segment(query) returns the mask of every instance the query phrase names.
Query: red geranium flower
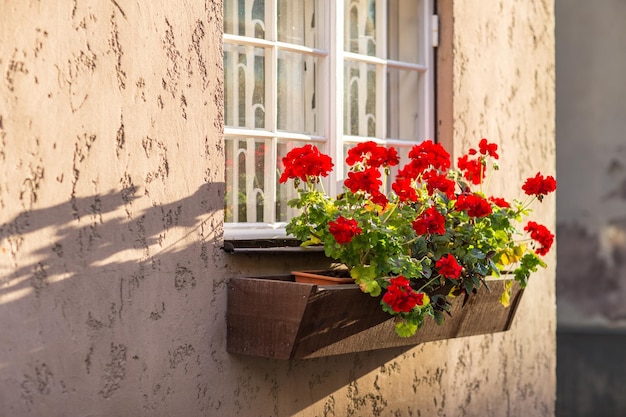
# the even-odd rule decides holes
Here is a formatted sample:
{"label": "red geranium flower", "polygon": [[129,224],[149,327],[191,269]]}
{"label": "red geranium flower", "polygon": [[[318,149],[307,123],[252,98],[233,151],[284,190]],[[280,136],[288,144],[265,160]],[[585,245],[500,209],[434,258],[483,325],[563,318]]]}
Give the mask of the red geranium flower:
{"label": "red geranium flower", "polygon": [[445,218],[435,207],[430,207],[423,213],[413,221],[412,226],[418,235],[433,234],[441,235],[445,233]]}
{"label": "red geranium flower", "polygon": [[475,194],[461,194],[457,199],[455,203],[455,208],[460,211],[466,211],[470,217],[484,217],[490,215],[492,212],[492,208],[488,201],[481,197]]}
{"label": "red geranium flower", "polygon": [[529,221],[527,225],[524,230],[530,233],[530,237],[541,245],[541,247],[537,248],[535,252],[539,255],[545,256],[549,251],[553,243],[554,239],[554,235],[544,226],[533,221]]}
{"label": "red geranium flower", "polygon": [[463,268],[457,261],[454,255],[448,254],[441,257],[435,264],[436,268],[440,274],[447,278],[454,279],[459,278]]}
{"label": "red geranium flower", "polygon": [[362,229],[358,227],[357,221],[353,219],[347,219],[342,216],[340,216],[334,221],[329,222],[329,231],[334,237],[336,241],[340,244],[345,244],[350,242],[353,238],[353,237],[362,233]]}
{"label": "red geranium flower", "polygon": [[411,179],[416,179],[430,166],[422,161],[410,160],[404,167],[399,170],[396,178],[398,179],[402,178]]}
{"label": "red geranium flower", "polygon": [[305,182],[308,177],[323,176],[327,176],[334,166],[331,158],[327,155],[320,153],[319,149],[310,144],[308,144],[302,147],[295,148],[288,152],[286,156],[282,159],[285,168],[279,179],[280,183],[285,183],[289,179],[299,178]]}
{"label": "red geranium flower", "polygon": [[556,190],[556,180],[551,176],[544,177],[538,172],[535,177],[528,178],[522,187],[522,190],[528,195],[536,195],[541,202],[543,196],[547,194]]}
{"label": "red geranium flower", "polygon": [[445,174],[438,174],[436,170],[427,171],[423,174],[423,178],[426,182],[428,192],[432,195],[435,190],[439,190],[446,194],[449,199],[454,198],[455,193],[455,189],[456,183],[448,178]]}
{"label": "red geranium flower", "polygon": [[380,186],[382,185],[382,181],[380,180],[381,174],[376,168],[368,168],[363,171],[352,172],[352,171],[348,172],[348,178],[345,178],[344,185],[354,193],[361,191],[369,192],[371,194],[378,194]]}
{"label": "red geranium flower", "polygon": [[479,143],[479,150],[482,155],[488,155],[496,159],[500,158],[499,157],[497,153],[498,145],[494,143],[488,143],[488,142],[484,137]]}
{"label": "red geranium flower", "polygon": [[510,203],[508,203],[505,199],[497,197],[489,197],[489,201],[493,202],[495,205],[501,208],[510,208]]}
{"label": "red geranium flower", "polygon": [[386,303],[396,312],[410,312],[417,305],[423,305],[424,293],[415,292],[410,286],[410,282],[403,276],[398,276],[390,280],[390,284],[387,288],[382,300]]}
{"label": "red geranium flower", "polygon": [[345,162],[350,166],[352,166],[359,162],[363,162],[363,164],[369,167],[394,166],[399,164],[399,157],[395,148],[388,148],[378,145],[372,141],[360,143],[348,150],[348,155]]}
{"label": "red geranium flower", "polygon": [[370,199],[373,203],[378,205],[384,208],[388,203],[388,199],[386,195],[378,191],[370,193],[372,194]]}
{"label": "red geranium flower", "polygon": [[415,190],[412,185],[412,179],[409,178],[397,177],[396,181],[392,184],[392,188],[400,200],[400,201],[404,202],[409,201],[416,202],[418,198],[417,194]]}
{"label": "red geranium flower", "polygon": [[469,155],[465,155],[457,159],[457,164],[458,168],[462,171],[465,178],[473,184],[477,185],[480,184],[485,177],[486,166],[481,163],[480,158],[474,159],[469,159]]}
{"label": "red geranium flower", "polygon": [[409,158],[416,162],[417,165],[425,169],[429,166],[442,170],[447,170],[450,166],[450,154],[439,144],[434,143],[430,140],[426,140],[418,145],[414,146],[409,153]]}

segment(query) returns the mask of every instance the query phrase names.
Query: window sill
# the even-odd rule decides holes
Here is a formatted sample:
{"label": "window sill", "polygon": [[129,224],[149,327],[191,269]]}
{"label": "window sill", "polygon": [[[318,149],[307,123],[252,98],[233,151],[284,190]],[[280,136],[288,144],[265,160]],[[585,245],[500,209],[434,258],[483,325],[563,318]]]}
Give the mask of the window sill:
{"label": "window sill", "polygon": [[274,254],[295,253],[315,253],[324,252],[323,246],[312,246],[304,247],[300,246],[301,242],[294,239],[251,239],[249,240],[225,240],[222,249],[229,254],[256,253]]}

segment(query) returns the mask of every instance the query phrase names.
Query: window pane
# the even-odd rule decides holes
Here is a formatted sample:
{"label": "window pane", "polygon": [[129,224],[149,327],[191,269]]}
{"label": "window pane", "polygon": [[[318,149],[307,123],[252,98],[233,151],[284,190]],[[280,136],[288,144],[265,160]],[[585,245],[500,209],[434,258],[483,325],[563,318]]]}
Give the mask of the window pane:
{"label": "window pane", "polygon": [[317,0],[279,0],[277,4],[277,16],[278,40],[282,42],[291,43],[312,47],[318,47],[316,32],[316,25],[317,21],[315,12],[317,9]]}
{"label": "window pane", "polygon": [[415,141],[423,139],[419,137],[420,128],[419,124],[423,122],[419,116],[419,89],[420,73],[413,71],[406,71],[394,69],[388,69],[387,76],[387,137],[391,138],[411,140]]}
{"label": "window pane", "polygon": [[359,54],[376,56],[376,0],[344,0],[345,8],[344,39],[344,50]]}
{"label": "window pane", "polygon": [[345,65],[344,82],[344,134],[358,136],[367,136],[376,137],[376,66],[360,62],[346,61]]}
{"label": "window pane", "polygon": [[[225,206],[225,222],[259,222],[268,221],[264,204],[266,197],[266,181],[268,168],[271,169],[268,159],[272,154],[265,151],[271,148],[271,142],[265,139],[243,138],[226,138],[226,183]],[[267,196],[270,202],[271,197]]]}
{"label": "window pane", "polygon": [[264,38],[266,33],[265,22],[265,0],[228,0],[224,2],[224,31],[225,33],[256,38]]}
{"label": "window pane", "polygon": [[389,0],[388,5],[388,17],[387,28],[388,32],[387,47],[387,58],[393,60],[414,63],[420,63],[419,55],[420,51],[419,48],[421,36],[421,25],[419,13],[419,2],[404,0]]}
{"label": "window pane", "polygon": [[278,89],[277,100],[277,123],[278,129],[304,133],[318,133],[318,115],[316,101],[317,97],[316,90],[317,81],[316,74],[319,67],[317,58],[301,54],[279,51],[278,60],[277,85]]}
{"label": "window pane", "polygon": [[231,126],[253,128],[263,128],[265,124],[265,64],[264,49],[250,46],[238,46],[230,44],[224,44],[224,64],[225,124]]}

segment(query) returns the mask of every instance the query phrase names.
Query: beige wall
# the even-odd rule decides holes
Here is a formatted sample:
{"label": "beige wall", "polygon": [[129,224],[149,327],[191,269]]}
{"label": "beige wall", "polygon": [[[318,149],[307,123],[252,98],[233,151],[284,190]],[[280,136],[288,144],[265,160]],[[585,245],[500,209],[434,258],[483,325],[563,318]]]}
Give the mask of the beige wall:
{"label": "beige wall", "polygon": [[[221,251],[223,179],[220,1],[152,2],[126,1],[92,2],[61,0],[54,2],[10,2],[0,18],[0,314],[0,415],[23,416],[271,416],[418,415],[543,416],[555,414],[554,257],[549,257],[550,268],[533,278],[510,333],[425,344],[411,349],[380,351],[288,363],[225,353],[225,283],[228,276],[288,270],[292,267],[323,262],[322,258],[297,259],[282,255],[228,255]],[[505,195],[535,171],[554,172],[554,48],[552,3],[540,0],[524,2],[496,1],[486,13],[481,1],[441,1],[442,21],[455,24],[442,27],[452,43],[449,73],[453,88],[447,112],[440,116],[452,128],[455,151],[485,136],[501,145],[504,171],[496,185]],[[554,203],[549,200],[536,213],[538,221],[554,225]]]}

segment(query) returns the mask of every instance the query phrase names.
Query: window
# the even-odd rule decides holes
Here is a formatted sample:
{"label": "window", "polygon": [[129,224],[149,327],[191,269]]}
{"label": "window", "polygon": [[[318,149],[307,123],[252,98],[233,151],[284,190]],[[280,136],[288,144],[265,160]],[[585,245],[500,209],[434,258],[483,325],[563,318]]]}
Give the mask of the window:
{"label": "window", "polygon": [[396,146],[401,155],[406,155],[412,146],[422,140],[433,137],[433,108],[434,82],[431,25],[433,0],[224,0],[225,137],[226,153],[225,234],[227,239],[278,238],[285,236],[284,226],[293,213],[286,203],[295,195],[291,185],[278,184],[282,157],[292,148],[311,142],[333,157],[336,167],[325,188],[331,192],[340,192],[344,167],[337,161],[343,161],[345,151],[361,141],[372,140]]}

